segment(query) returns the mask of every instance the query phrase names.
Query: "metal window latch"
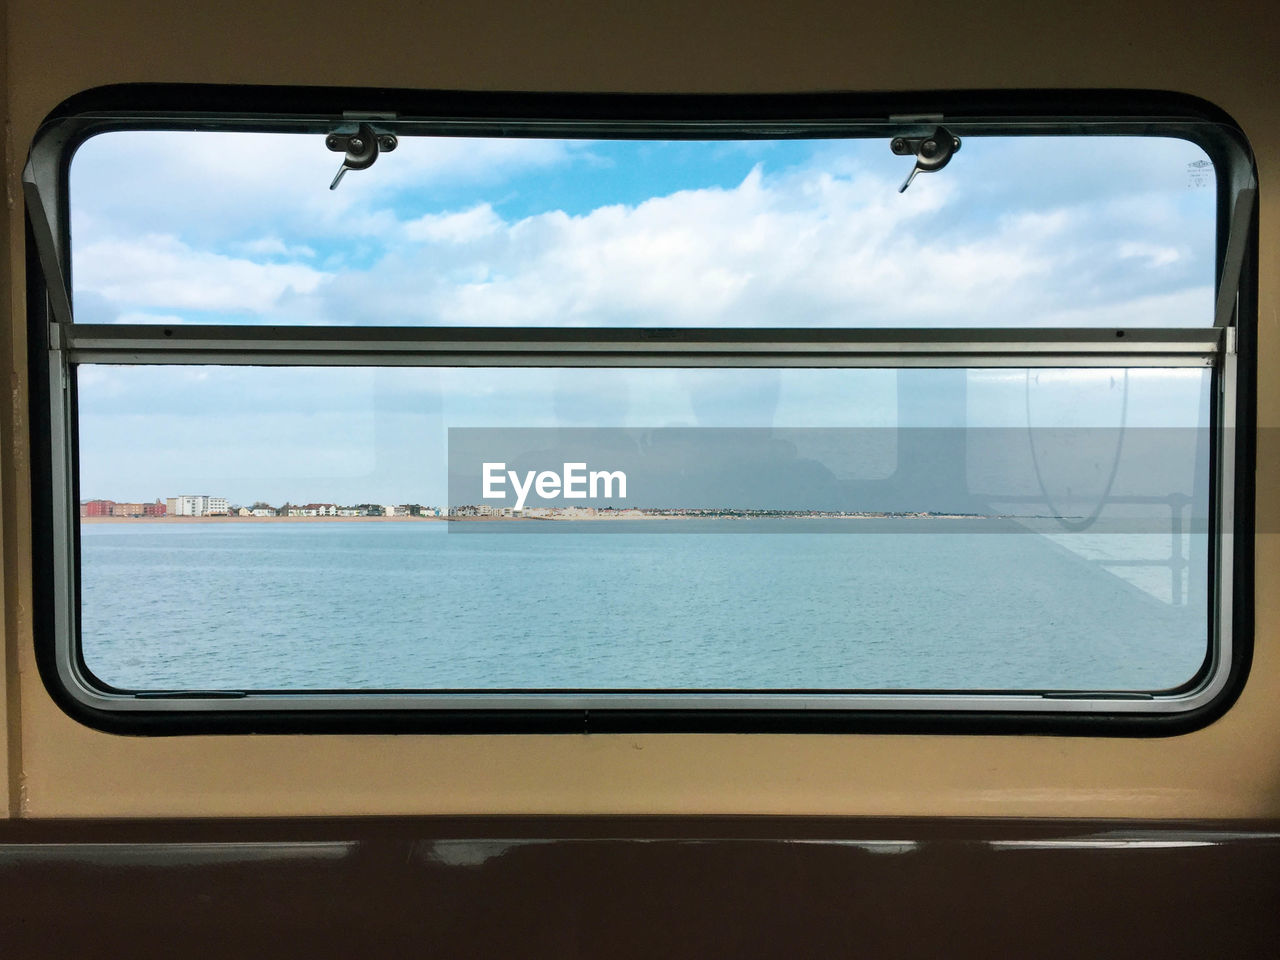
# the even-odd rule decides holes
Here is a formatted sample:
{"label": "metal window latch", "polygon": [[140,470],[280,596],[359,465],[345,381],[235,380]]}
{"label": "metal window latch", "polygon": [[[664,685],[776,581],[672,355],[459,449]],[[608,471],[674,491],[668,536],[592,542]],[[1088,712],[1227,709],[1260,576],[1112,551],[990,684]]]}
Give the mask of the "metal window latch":
{"label": "metal window latch", "polygon": [[335,190],[348,170],[363,170],[373,165],[380,152],[390,152],[397,148],[398,140],[395,135],[387,133],[378,133],[367,123],[362,122],[353,130],[340,128],[328,134],[325,141],[326,147],[332,151],[345,153],[342,165],[330,185],[329,190]]}
{"label": "metal window latch", "polygon": [[922,137],[895,137],[889,144],[894,155],[905,156],[914,155],[916,159],[915,165],[899,189],[899,194],[905,191],[919,172],[935,172],[946,166],[952,157],[961,148],[961,140],[939,125],[930,135]]}

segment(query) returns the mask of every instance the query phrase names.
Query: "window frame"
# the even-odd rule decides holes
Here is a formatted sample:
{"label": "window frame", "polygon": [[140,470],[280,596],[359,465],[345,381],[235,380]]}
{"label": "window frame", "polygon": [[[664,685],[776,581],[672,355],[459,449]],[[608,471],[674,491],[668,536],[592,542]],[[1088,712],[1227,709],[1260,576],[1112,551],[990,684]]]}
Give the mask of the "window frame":
{"label": "window frame", "polygon": [[[28,209],[27,263],[35,629],[37,660],[46,689],[66,712],[90,726],[119,733],[175,734],[241,732],[898,732],[1166,735],[1196,729],[1221,716],[1243,688],[1252,652],[1254,412],[1257,245],[1255,164],[1243,131],[1219,109],[1189,96],[1138,91],[964,92],[891,94],[693,95],[496,94],[340,89],[130,85],[89,90],[53,110],[34,140],[24,182]],[[80,653],[78,469],[75,364],[94,362],[298,365],[673,366],[1076,367],[1207,366],[1213,369],[1209,645],[1205,666],[1188,686],[1167,695],[943,692],[793,694],[770,693],[446,694],[407,691],[127,693],[96,684]],[[474,133],[601,134],[625,137],[756,133],[762,136],[834,131],[888,138],[941,122],[960,133],[1140,133],[1182,136],[1199,143],[1214,161],[1219,201],[1215,326],[1190,329],[726,329],[179,327],[74,324],[70,300],[68,174],[75,149],[91,136],[118,129],[246,129],[317,133],[353,119],[353,107],[363,116],[392,114],[413,129]]]}

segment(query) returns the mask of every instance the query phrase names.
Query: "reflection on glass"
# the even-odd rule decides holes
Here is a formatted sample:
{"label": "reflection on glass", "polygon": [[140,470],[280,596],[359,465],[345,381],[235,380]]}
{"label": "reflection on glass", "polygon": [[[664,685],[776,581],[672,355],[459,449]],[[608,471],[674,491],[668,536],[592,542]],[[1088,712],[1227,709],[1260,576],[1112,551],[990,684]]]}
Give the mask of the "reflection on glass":
{"label": "reflection on glass", "polygon": [[[385,369],[96,366],[79,368],[82,631],[84,662],[105,683],[135,690],[261,689],[1164,690],[1189,682],[1207,655],[1208,376],[1204,370],[947,370]],[[559,511],[540,516],[487,513],[489,537],[449,535],[479,519],[454,498],[450,433],[498,427],[534,450],[587,438],[586,459],[623,448],[650,455],[673,435],[682,442],[685,489],[709,497],[698,516],[680,514],[681,502],[629,501],[637,516]]]}

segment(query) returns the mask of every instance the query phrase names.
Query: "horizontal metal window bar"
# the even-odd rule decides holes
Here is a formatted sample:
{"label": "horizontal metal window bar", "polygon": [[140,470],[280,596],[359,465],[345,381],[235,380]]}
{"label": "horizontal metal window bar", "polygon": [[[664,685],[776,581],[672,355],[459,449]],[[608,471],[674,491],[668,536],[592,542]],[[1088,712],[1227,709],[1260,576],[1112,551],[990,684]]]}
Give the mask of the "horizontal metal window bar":
{"label": "horizontal metal window bar", "polygon": [[583,353],[575,354],[535,353],[348,353],[188,351],[138,353],[87,350],[71,353],[70,361],[77,364],[148,365],[288,366],[307,367],[496,367],[659,368],[867,368],[871,369],[914,368],[1000,368],[1023,369],[1050,368],[1212,368],[1212,355],[1162,354],[953,354],[854,354],[850,353],[736,354]]}
{"label": "horizontal metal window bar", "polygon": [[86,706],[125,713],[182,713],[214,710],[232,713],[265,711],[316,711],[340,713],[352,711],[547,710],[603,711],[618,710],[762,710],[909,711],[932,710],[953,712],[1100,713],[1168,714],[1192,709],[1210,701],[1222,686],[1222,677],[1205,688],[1189,694],[1095,691],[1030,693],[1018,691],[982,693],[965,690],[916,692],[875,691],[683,691],[679,692],[625,691],[468,691],[464,692],[355,690],[289,693],[229,691],[205,697],[141,697],[126,693],[101,693],[73,683],[70,689]]}
{"label": "horizontal metal window bar", "polygon": [[1222,331],[1214,328],[1190,329],[901,329],[813,330],[745,329],[417,328],[234,326],[73,325],[53,332],[73,363],[163,363],[350,365],[436,364],[465,366],[544,365],[629,366],[745,365],[749,366],[872,365],[1119,366],[1208,365],[1221,347]]}

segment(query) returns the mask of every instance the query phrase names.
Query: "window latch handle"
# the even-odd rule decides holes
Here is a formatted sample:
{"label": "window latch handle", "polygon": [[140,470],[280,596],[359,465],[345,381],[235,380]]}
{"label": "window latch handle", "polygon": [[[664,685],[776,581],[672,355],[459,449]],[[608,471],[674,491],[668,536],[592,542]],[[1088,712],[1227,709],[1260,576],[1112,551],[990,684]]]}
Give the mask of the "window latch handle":
{"label": "window latch handle", "polygon": [[333,131],[326,136],[326,145],[329,150],[345,154],[342,164],[330,185],[329,190],[335,190],[348,170],[362,170],[372,166],[380,152],[389,152],[397,148],[398,142],[396,135],[384,133],[379,135],[368,123],[360,123],[354,132]]}
{"label": "window latch handle", "polygon": [[894,137],[890,144],[890,148],[895,155],[916,157],[915,165],[899,189],[899,193],[904,193],[919,172],[936,172],[946,166],[952,157],[961,148],[961,140],[939,125],[929,136],[915,137]]}

